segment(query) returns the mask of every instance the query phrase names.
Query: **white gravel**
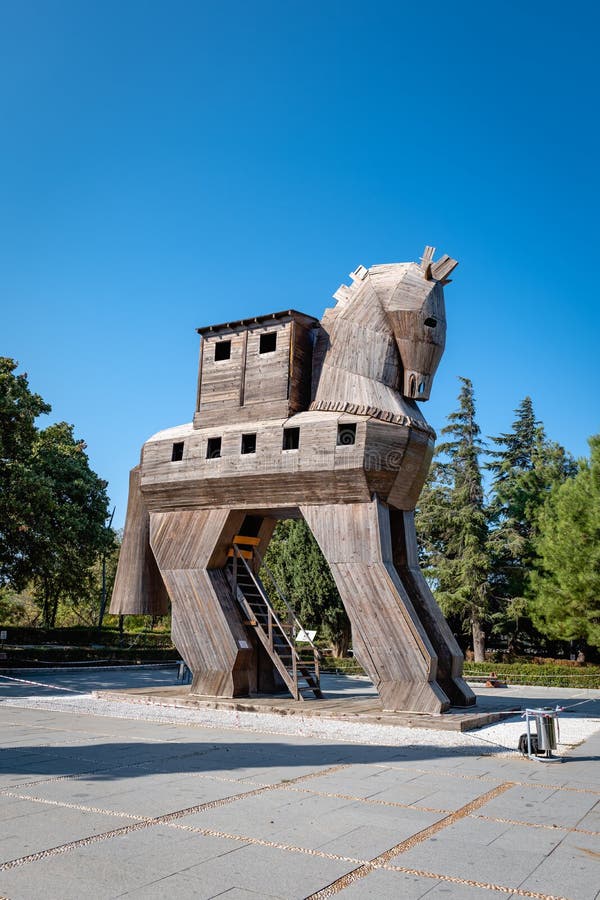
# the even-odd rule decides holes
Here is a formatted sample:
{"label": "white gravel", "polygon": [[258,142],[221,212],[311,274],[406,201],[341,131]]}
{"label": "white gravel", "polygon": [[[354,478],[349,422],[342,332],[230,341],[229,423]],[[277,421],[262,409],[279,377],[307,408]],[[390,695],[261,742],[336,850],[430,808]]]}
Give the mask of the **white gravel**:
{"label": "white gravel", "polygon": [[[293,736],[371,745],[402,746],[435,746],[442,752],[462,748],[467,755],[495,754],[502,755],[515,755],[519,736],[526,730],[524,720],[519,716],[469,732],[459,732],[347,722],[333,719],[223,710],[180,708],[142,700],[117,701],[100,699],[89,693],[76,696],[24,697],[1,701],[8,706],[41,709],[84,715],[101,716],[210,729],[232,729],[258,733]],[[562,755],[600,729],[600,717],[586,715],[586,705],[582,704],[560,715],[560,742],[556,755]],[[598,691],[587,694],[599,695]],[[577,703],[576,697],[569,702]]]}

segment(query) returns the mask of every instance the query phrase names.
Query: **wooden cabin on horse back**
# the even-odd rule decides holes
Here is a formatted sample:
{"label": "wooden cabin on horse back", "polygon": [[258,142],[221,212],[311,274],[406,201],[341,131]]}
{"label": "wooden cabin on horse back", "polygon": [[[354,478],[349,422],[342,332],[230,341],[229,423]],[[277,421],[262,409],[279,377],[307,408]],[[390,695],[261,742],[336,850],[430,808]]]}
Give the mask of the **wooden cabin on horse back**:
{"label": "wooden cabin on horse back", "polygon": [[[462,654],[418,566],[414,510],[431,461],[435,436],[417,404],[428,399],[445,342],[444,286],[457,262],[446,256],[434,263],[434,249],[427,246],[421,262],[358,267],[334,295],[337,302],[319,319],[291,310],[198,329],[202,339],[196,408],[192,422],[157,433],[144,444],[139,465],[132,470],[126,524],[110,612],[162,615],[171,600],[173,640],[193,674],[192,693],[204,696],[234,697],[286,689],[298,700],[321,698],[318,649],[310,666],[299,656],[295,639],[302,627],[274,580],[268,592],[263,581],[273,577],[262,560],[278,519],[303,516],[328,562],[351,622],[354,653],[375,684],[385,709],[437,713],[452,705],[470,706],[476,699],[462,677]],[[268,597],[276,592],[281,601],[276,610]]]}

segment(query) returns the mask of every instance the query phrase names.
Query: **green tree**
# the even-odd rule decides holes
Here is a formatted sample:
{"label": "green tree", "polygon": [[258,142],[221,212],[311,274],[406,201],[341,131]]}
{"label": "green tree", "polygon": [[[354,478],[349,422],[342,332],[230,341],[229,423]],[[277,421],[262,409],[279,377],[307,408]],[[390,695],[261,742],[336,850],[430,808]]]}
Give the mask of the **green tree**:
{"label": "green tree", "polygon": [[485,506],[479,457],[485,451],[475,416],[474,387],[469,379],[461,378],[462,387],[459,396],[459,409],[448,416],[448,423],[441,431],[446,440],[439,445],[429,479],[421,496],[417,516],[421,560],[436,597],[445,614],[457,616],[471,631],[475,661],[483,661],[485,650],[485,625],[489,615],[489,579],[490,555],[487,511]]}
{"label": "green tree", "polygon": [[492,552],[492,574],[491,578],[495,610],[495,630],[510,634],[511,644],[516,641],[523,617],[526,613],[536,553],[534,547],[539,513],[552,487],[574,473],[576,468],[574,462],[561,446],[548,440],[542,425],[536,418],[531,398],[526,396],[516,410],[512,430],[492,439],[497,449],[491,452],[492,460],[486,467],[493,473],[490,511],[492,522],[491,544]]}
{"label": "green tree", "polygon": [[[349,621],[329,568],[313,535],[305,521],[302,519],[279,521],[265,555],[265,562],[304,628],[316,628],[319,637],[331,643],[336,656],[347,656],[351,633]],[[272,602],[278,603],[277,595],[270,591]],[[265,586],[269,589],[269,578],[264,577]]]}
{"label": "green tree", "polygon": [[39,415],[49,413],[51,408],[40,396],[29,389],[27,374],[14,374],[18,364],[10,358],[0,357],[0,584],[9,583],[19,588],[24,587],[29,577],[28,561],[32,545],[31,524],[38,508],[42,487],[36,472],[31,466],[31,458],[37,435],[35,421]]}
{"label": "green tree", "polygon": [[14,374],[18,363],[3,356],[0,360],[0,585],[19,591],[28,586],[41,606],[45,625],[54,625],[59,598],[75,600],[89,592],[92,566],[98,554],[112,547],[112,533],[105,526],[107,507],[106,484],[91,470],[83,441],[75,439],[72,426],[62,422],[39,431],[36,425],[36,417],[50,412],[50,406],[29,388],[27,376]]}
{"label": "green tree", "polygon": [[110,551],[114,543],[114,533],[106,527],[108,504],[105,482],[90,468],[84,441],[74,438],[73,426],[63,422],[50,426],[39,433],[33,448],[32,465],[41,486],[40,495],[41,503],[31,527],[33,538],[29,562],[35,597],[41,603],[45,625],[54,626],[59,598],[64,597],[76,602],[78,597],[89,594],[93,583],[92,567],[99,554]]}
{"label": "green tree", "polygon": [[537,628],[544,634],[552,638],[566,640],[582,640],[592,647],[600,648],[600,434],[590,438],[591,459],[580,462],[578,473],[555,487],[547,498],[539,516],[539,530],[533,542],[539,558],[537,567],[532,576],[532,599],[530,603],[531,616]]}

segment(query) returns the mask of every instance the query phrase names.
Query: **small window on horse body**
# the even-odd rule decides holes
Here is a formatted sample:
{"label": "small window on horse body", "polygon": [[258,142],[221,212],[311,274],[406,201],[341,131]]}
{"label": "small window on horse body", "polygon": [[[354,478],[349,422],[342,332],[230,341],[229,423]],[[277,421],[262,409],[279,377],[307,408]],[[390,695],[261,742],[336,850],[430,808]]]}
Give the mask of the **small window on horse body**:
{"label": "small window on horse body", "polygon": [[215,459],[221,457],[221,437],[214,437],[208,439],[207,446],[206,459]]}
{"label": "small window on horse body", "polygon": [[424,324],[425,326],[433,328],[437,326],[437,320],[433,317],[429,317],[424,320]]}
{"label": "small window on horse body", "polygon": [[214,361],[221,361],[230,359],[231,353],[231,340],[225,340],[219,342],[215,344]]}
{"label": "small window on horse body", "polygon": [[269,352],[275,351],[276,347],[277,339],[277,332],[269,332],[260,335],[260,340],[259,353],[262,354]]}
{"label": "small window on horse body", "polygon": [[172,446],[172,454],[171,461],[182,461],[183,457],[184,446],[184,442],[175,442]]}
{"label": "small window on horse body", "polygon": [[356,444],[356,423],[344,423],[342,424],[338,424],[337,435],[337,446],[350,446]]}
{"label": "small window on horse body", "polygon": [[299,449],[299,427],[291,427],[289,428],[284,428],[283,433],[283,450],[295,450]]}
{"label": "small window on horse body", "polygon": [[424,392],[425,388],[425,384],[422,380],[419,384],[418,391],[418,392],[421,396]]}
{"label": "small window on horse body", "polygon": [[255,432],[250,434],[242,434],[241,451],[242,454],[256,454],[256,440],[257,436]]}

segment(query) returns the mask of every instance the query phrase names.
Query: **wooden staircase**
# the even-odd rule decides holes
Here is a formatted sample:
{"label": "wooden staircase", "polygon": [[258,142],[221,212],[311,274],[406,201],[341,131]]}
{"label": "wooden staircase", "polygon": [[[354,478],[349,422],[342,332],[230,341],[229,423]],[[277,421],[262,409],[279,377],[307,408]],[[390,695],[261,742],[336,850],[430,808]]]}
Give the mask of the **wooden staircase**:
{"label": "wooden staircase", "polygon": [[[258,539],[239,535],[235,537],[229,552],[229,561],[225,571],[231,585],[234,596],[242,609],[246,625],[252,627],[293,697],[298,701],[323,697],[320,687],[319,663],[321,655],[298,621],[293,611],[278,586],[272,574],[263,562],[257,547]],[[263,568],[287,611],[287,623],[283,624],[272,605],[262,582],[254,569]],[[304,632],[313,651],[314,661],[312,666],[301,660],[295,646],[295,637],[300,631]]]}

